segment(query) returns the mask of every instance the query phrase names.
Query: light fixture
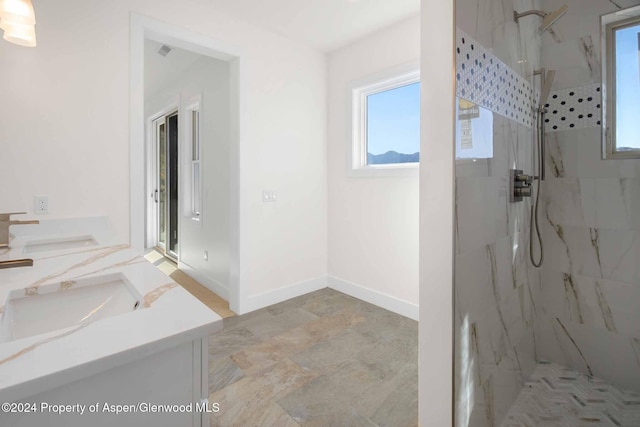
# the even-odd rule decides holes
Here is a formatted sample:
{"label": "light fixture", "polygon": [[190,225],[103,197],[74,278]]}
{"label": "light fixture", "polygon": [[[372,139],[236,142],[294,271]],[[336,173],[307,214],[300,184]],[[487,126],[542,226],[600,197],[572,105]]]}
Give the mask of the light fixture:
{"label": "light fixture", "polygon": [[0,0],[0,29],[4,30],[4,34],[3,38],[9,42],[23,46],[32,47],[36,46],[35,21],[35,12],[31,0]]}
{"label": "light fixture", "polygon": [[35,25],[26,25],[7,23],[1,28],[4,29],[4,34],[3,38],[8,41],[15,44],[22,46],[29,47],[36,47],[36,42]]}

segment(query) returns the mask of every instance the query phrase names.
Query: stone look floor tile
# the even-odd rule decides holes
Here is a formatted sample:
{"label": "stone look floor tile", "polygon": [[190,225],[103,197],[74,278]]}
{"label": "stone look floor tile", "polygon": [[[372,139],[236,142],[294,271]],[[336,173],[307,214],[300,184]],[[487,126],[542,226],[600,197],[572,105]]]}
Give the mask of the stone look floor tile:
{"label": "stone look floor tile", "polygon": [[212,393],[232,384],[245,377],[244,371],[237,366],[229,357],[217,357],[210,359],[209,365],[210,381],[209,388],[209,392]]}
{"label": "stone look floor tile", "polygon": [[209,357],[212,358],[224,356],[228,356],[236,352],[244,349],[252,345],[260,343],[261,339],[255,336],[252,332],[245,328],[240,327],[230,330],[223,330],[220,334],[211,335],[209,338]]}
{"label": "stone look floor tile", "polygon": [[329,339],[339,334],[345,330],[366,321],[365,317],[356,313],[344,310],[337,313],[337,314],[321,318],[315,321],[302,326],[300,327],[316,339],[317,342]]}
{"label": "stone look floor tile", "polygon": [[416,368],[408,378],[400,376],[398,379],[398,386],[388,394],[384,401],[380,404],[374,414],[369,418],[380,427],[418,427],[418,372]]}
{"label": "stone look floor tile", "polygon": [[382,426],[411,427],[417,425],[417,363],[418,331],[416,322],[332,290],[324,289],[249,314],[225,319],[222,332],[210,337],[210,401],[220,403],[221,412],[214,415],[211,426],[300,427],[378,427]]}
{"label": "stone look floor tile", "polygon": [[278,401],[281,407],[297,422],[301,425],[314,419],[320,419],[331,416],[336,413],[348,411],[348,397],[338,388],[328,375],[322,375],[311,381],[299,389],[289,394]]}
{"label": "stone look floor tile", "polygon": [[218,402],[220,406],[220,412],[215,415],[216,421],[220,426],[263,426],[257,422],[265,415],[271,406],[275,404],[278,398],[285,395],[298,388],[315,378],[315,374],[304,370],[290,360],[286,359],[263,371],[247,377],[210,395],[208,399],[212,402]]}
{"label": "stone look floor tile", "polygon": [[233,354],[231,358],[239,367],[249,374],[259,371],[278,361],[300,352],[319,342],[326,340],[339,334],[351,326],[365,321],[365,318],[356,314],[343,311],[338,314],[317,319],[266,340],[239,352]]}
{"label": "stone look floor tile", "polygon": [[346,409],[344,410],[340,410],[333,413],[311,418],[308,420],[298,424],[302,427],[378,427],[375,423],[359,414],[354,409]]}
{"label": "stone look floor tile", "polygon": [[343,363],[353,358],[358,353],[375,345],[372,340],[350,329],[348,329],[332,339],[318,343],[300,353],[291,356],[291,359],[302,367],[314,370],[322,374],[326,374],[334,372]]}
{"label": "stone look floor tile", "polygon": [[244,324],[244,327],[251,331],[254,335],[266,339],[285,332],[291,329],[305,324],[318,319],[318,316],[300,308],[293,308],[277,315],[267,312],[271,317],[266,321],[261,317],[256,318],[248,324]]}
{"label": "stone look floor tile", "polygon": [[265,322],[269,321],[273,318],[273,314],[269,313],[266,309],[262,309],[240,316],[236,316],[223,319],[223,331],[229,331],[239,327],[251,326],[254,322]]}
{"label": "stone look floor tile", "polygon": [[313,296],[307,303],[303,305],[303,308],[310,312],[322,317],[334,314],[343,310],[352,310],[358,306],[359,300],[343,294],[333,292],[333,293],[328,292],[328,293]]}
{"label": "stone look floor tile", "polygon": [[[418,407],[417,403],[418,391],[418,370],[417,361],[412,361],[401,368],[397,375],[387,378],[364,390],[357,401],[353,403],[353,407],[361,414],[373,420],[377,418],[382,425],[388,425],[388,420],[392,419],[398,426],[407,425],[402,423],[403,419],[407,417],[417,423],[417,413]],[[406,389],[406,397],[397,395],[404,394]],[[394,416],[392,415],[398,411],[398,415]],[[389,417],[384,418],[388,412]]]}
{"label": "stone look floor tile", "polygon": [[251,347],[233,354],[231,358],[235,363],[249,375],[261,371],[271,365],[309,347],[315,342],[312,336],[298,328],[271,338]]}
{"label": "stone look floor tile", "polygon": [[[304,308],[305,304],[306,304],[313,300],[325,298],[328,296],[334,295],[335,291],[324,287],[324,289],[297,297],[272,306],[267,307],[263,309],[274,315],[280,314],[295,308]],[[310,312],[312,311],[306,310]]]}
{"label": "stone look floor tile", "polygon": [[418,356],[418,344],[417,339],[410,340],[399,337],[388,340],[379,340],[372,347],[363,349],[356,355],[356,359],[367,365],[370,369],[374,369],[379,372],[381,377],[384,378],[391,375],[395,375],[401,367],[412,361],[417,360]]}
{"label": "stone look floor tile", "polygon": [[255,418],[255,424],[252,424],[257,426],[292,427],[299,427],[299,424],[284,411],[278,404],[273,403],[266,408],[265,407],[265,412],[259,415],[259,417]]}

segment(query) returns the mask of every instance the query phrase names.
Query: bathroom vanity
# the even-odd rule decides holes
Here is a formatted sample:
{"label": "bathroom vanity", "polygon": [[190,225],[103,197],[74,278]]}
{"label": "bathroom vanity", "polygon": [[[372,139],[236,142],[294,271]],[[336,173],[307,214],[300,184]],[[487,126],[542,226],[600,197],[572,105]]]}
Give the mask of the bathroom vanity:
{"label": "bathroom vanity", "polygon": [[209,426],[209,418],[221,409],[215,402],[208,402],[208,335],[221,329],[221,318],[125,244],[113,242],[103,219],[87,219],[46,223],[17,229],[9,250],[0,250],[0,259],[32,258],[34,266],[0,270],[0,426],[170,426]]}

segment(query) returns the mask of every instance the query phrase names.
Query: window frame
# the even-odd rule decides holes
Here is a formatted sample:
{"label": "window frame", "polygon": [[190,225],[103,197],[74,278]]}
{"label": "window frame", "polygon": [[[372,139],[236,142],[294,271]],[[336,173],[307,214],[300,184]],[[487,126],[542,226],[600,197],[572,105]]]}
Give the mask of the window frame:
{"label": "window frame", "polygon": [[348,175],[353,176],[418,176],[419,162],[413,163],[403,163],[372,165],[367,164],[367,96],[416,83],[420,83],[420,73],[419,62],[414,61],[353,82],[349,85],[348,96],[350,100],[350,111],[348,147]]}
{"label": "window frame", "polygon": [[615,32],[625,28],[640,25],[640,7],[636,6],[601,16],[602,59],[602,107],[602,159],[640,159],[640,149],[621,151],[617,150],[616,137],[616,59]]}
{"label": "window frame", "polygon": [[[185,161],[183,165],[187,166],[187,170],[183,175],[186,179],[188,187],[185,193],[189,196],[184,198],[185,202],[184,206],[185,216],[197,222],[201,222],[202,218],[203,203],[202,178],[203,173],[202,162],[202,99],[201,95],[196,95],[188,100],[183,109],[184,113],[184,145]],[[194,155],[194,136],[197,137],[197,155]],[[194,129],[193,114],[197,113],[198,119]],[[196,187],[196,178],[200,185]],[[198,202],[200,209],[195,209]],[[196,167],[197,169],[197,178],[196,175]]]}

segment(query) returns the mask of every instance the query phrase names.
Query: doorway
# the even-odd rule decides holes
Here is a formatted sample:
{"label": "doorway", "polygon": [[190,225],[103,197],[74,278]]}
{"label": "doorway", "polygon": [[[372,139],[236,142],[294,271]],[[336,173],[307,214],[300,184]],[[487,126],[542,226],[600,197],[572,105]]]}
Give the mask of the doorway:
{"label": "doorway", "polygon": [[[207,146],[203,143],[203,159],[217,160],[218,164],[208,167],[204,163],[200,171],[202,183],[219,183],[225,194],[225,207],[220,204],[220,198],[209,198],[216,209],[207,209],[207,196],[212,194],[206,185],[202,185],[203,204],[198,217],[192,216],[190,199],[189,178],[186,174],[177,177],[182,200],[177,208],[179,227],[176,244],[178,259],[177,266],[211,290],[229,301],[230,308],[237,313],[246,312],[247,298],[242,279],[245,275],[242,261],[247,255],[241,251],[241,195],[240,164],[244,124],[239,117],[244,105],[244,61],[238,48],[144,16],[132,14],[130,61],[131,65],[130,166],[130,196],[131,247],[142,254],[154,247],[155,235],[159,229],[158,219],[153,213],[155,202],[154,162],[148,162],[149,154],[153,150],[152,133],[144,131],[151,128],[148,118],[157,112],[156,118],[161,115],[163,106],[174,105],[176,110],[185,109],[180,116],[180,133],[189,129],[187,109],[192,103],[192,96],[166,96],[159,100],[159,104],[149,105],[144,98],[150,83],[159,82],[147,79],[145,71],[167,69],[146,63],[149,58],[146,48],[147,41],[175,48],[174,53],[192,52],[202,56],[220,61],[227,66],[229,92],[221,96],[205,97],[209,104],[217,99],[227,99],[227,117],[222,120],[217,114],[214,123],[225,123],[228,127],[225,140],[229,143],[222,155],[206,156]],[[190,251],[187,241],[195,236],[209,245],[216,237],[226,241],[221,255],[219,246]],[[182,149],[179,162],[183,173],[189,172],[189,150]],[[221,179],[207,179],[207,171],[223,171]],[[216,236],[209,233],[208,228],[218,223],[220,230]],[[208,213],[225,215],[224,222],[217,221],[215,217],[208,217]],[[214,274],[204,273],[206,264]],[[158,52],[153,52],[152,58],[159,60]]]}
{"label": "doorway", "polygon": [[177,262],[179,255],[179,223],[178,212],[179,190],[179,155],[178,130],[179,122],[178,111],[173,111],[169,114],[160,116],[152,121],[153,137],[152,145],[154,153],[154,175],[153,180],[155,184],[154,197],[155,215],[157,227],[155,247],[167,257]]}

